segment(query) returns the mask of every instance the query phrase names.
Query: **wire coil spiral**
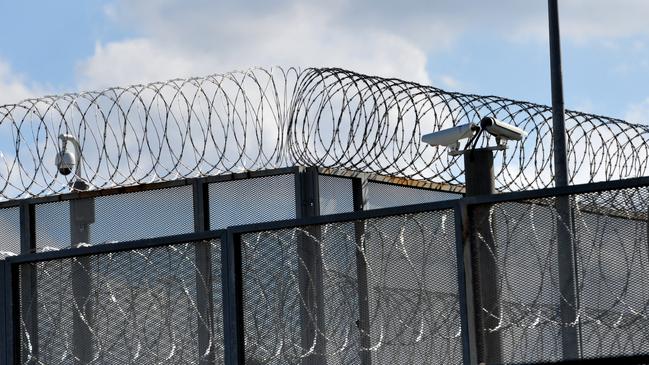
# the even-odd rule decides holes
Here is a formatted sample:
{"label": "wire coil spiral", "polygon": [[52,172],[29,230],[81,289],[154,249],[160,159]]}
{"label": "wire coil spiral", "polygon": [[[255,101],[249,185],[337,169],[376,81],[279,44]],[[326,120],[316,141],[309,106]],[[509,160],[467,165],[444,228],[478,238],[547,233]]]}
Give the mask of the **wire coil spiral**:
{"label": "wire coil spiral", "polygon": [[[66,178],[58,173],[53,161],[60,147],[57,141],[58,134],[69,133],[79,138],[83,152],[82,177],[95,189],[171,180],[183,178],[298,165],[316,165],[459,185],[464,183],[462,160],[448,155],[446,149],[427,146],[420,141],[421,134],[468,122],[476,122],[489,115],[522,128],[530,134],[522,143],[512,144],[506,152],[497,154],[495,167],[498,190],[513,191],[553,186],[551,107],[498,97],[462,94],[400,80],[368,76],[336,68],[273,68],[251,70],[72,94],[31,99],[0,107],[0,199],[4,200],[61,193],[69,190]],[[649,127],[596,115],[567,110],[568,158],[571,184],[602,181],[648,175]]]}

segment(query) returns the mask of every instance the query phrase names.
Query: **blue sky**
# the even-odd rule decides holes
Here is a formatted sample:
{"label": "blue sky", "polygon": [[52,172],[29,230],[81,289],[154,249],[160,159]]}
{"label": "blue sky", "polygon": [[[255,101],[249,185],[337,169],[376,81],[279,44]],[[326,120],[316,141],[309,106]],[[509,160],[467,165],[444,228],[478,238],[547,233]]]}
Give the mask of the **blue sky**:
{"label": "blue sky", "polygon": [[[546,1],[501,0],[496,2],[435,0],[390,1],[350,0],[313,1],[283,0],[270,3],[265,1],[87,0],[18,2],[4,0],[0,5],[3,20],[0,24],[0,103],[14,102],[27,97],[231,71],[256,66],[340,66],[364,73],[403,78],[461,92],[497,95],[547,104],[550,100]],[[560,4],[566,104],[567,108],[649,123],[649,2],[642,0],[561,0]]]}

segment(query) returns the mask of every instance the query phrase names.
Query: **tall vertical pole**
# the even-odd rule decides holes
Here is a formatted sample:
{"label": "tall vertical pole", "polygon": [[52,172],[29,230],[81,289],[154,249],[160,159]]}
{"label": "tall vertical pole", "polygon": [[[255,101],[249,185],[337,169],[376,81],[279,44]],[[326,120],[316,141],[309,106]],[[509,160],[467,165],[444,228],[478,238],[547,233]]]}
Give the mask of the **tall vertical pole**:
{"label": "tall vertical pole", "polygon": [[237,365],[246,363],[245,354],[244,320],[242,282],[242,268],[241,235],[228,230],[226,234],[221,237],[221,250],[222,264],[221,271],[223,287],[223,319],[224,335],[223,339],[224,351],[224,364],[229,365]]}
{"label": "tall vertical pole", "polygon": [[[298,233],[297,238],[299,292],[301,297],[301,346],[303,350],[307,350],[311,352],[300,360],[302,365],[326,365],[327,361],[326,352],[326,328],[324,304],[324,269],[321,242],[321,231],[320,226],[311,226]],[[318,171],[316,167],[308,167],[297,174],[296,194],[297,212],[298,219],[320,215],[319,194]]]}
{"label": "tall vertical pole", "polygon": [[[371,323],[370,304],[369,297],[370,293],[366,252],[366,237],[365,227],[366,221],[358,221],[354,222],[355,230],[357,289],[359,300],[359,312],[358,327],[360,338],[360,365],[371,365],[371,342],[370,331]],[[367,188],[368,180],[363,177],[359,177],[352,180],[353,194],[353,204],[355,212],[366,210],[367,200]]]}
{"label": "tall vertical pole", "polygon": [[[73,296],[73,346],[74,364],[89,364],[94,358],[94,335],[93,328],[94,320],[90,261],[90,257],[74,257],[71,266],[71,281]],[[90,240],[90,226],[95,220],[95,211],[94,198],[76,199],[70,201],[70,224],[71,244],[73,248],[78,247],[83,243],[88,244]]]}
{"label": "tall vertical pole", "polygon": [[[30,359],[39,359],[38,308],[37,265],[33,263],[21,265],[19,277],[13,278],[19,280],[20,295],[18,312],[21,318],[14,323],[19,325],[20,335],[16,336],[14,340],[21,344],[19,351],[15,353],[16,358],[20,358],[23,364],[29,363]],[[36,253],[35,226],[35,208],[33,204],[23,202],[20,206],[20,230],[21,254]]]}
{"label": "tall vertical pole", "polygon": [[[197,332],[199,364],[204,365],[214,364],[216,361],[216,349],[214,329],[213,277],[211,241],[195,243],[196,281]],[[193,184],[194,232],[203,232],[209,230],[209,197],[207,184],[201,181],[196,180]]]}
{"label": "tall vertical pole", "polygon": [[0,354],[0,363],[11,364],[19,363],[26,364],[25,359],[21,357],[19,321],[20,315],[20,305],[18,275],[18,270],[9,262],[5,260],[1,266],[4,271],[0,274],[4,279],[4,287],[0,289],[4,298],[3,316],[4,328],[3,338],[0,340],[3,344]]}
{"label": "tall vertical pole", "polygon": [[[576,326],[577,299],[575,282],[576,272],[574,245],[572,239],[571,220],[571,210],[569,196],[560,196],[556,198],[557,224],[557,240],[561,320],[563,324],[562,331],[562,346],[564,359],[573,359],[578,357],[578,334]],[[558,4],[558,0],[548,0],[549,35],[552,93],[553,135],[553,147],[555,186],[560,187],[568,185],[567,151],[566,142],[566,131],[564,117],[564,100],[563,93]]]}
{"label": "tall vertical pole", "polygon": [[555,182],[555,186],[568,186],[568,181],[567,157],[566,144],[566,138],[564,116],[564,102],[562,76],[559,23],[558,8],[558,0],[548,0],[549,20],[549,32],[551,75],[552,97],[553,137],[554,166]]}
{"label": "tall vertical pole", "polygon": [[[501,311],[497,261],[497,253],[491,225],[489,205],[479,205],[470,209],[470,220],[472,225],[471,252],[473,267],[471,271],[473,276],[472,285],[474,291],[473,304],[477,331],[476,342],[478,363],[497,364],[502,363],[500,331],[491,331],[499,326]],[[493,166],[493,151],[486,149],[476,149],[468,151],[464,154],[466,189],[466,196],[487,195],[496,193]]]}

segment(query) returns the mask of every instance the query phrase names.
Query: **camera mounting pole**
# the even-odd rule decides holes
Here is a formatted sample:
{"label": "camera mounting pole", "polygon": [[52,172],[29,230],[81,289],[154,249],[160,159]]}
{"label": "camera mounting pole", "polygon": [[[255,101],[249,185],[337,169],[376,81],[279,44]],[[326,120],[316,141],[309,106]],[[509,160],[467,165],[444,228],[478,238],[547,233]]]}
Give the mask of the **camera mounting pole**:
{"label": "camera mounting pole", "polygon": [[[467,294],[469,305],[469,328],[473,328],[474,341],[477,351],[477,362],[482,363],[502,363],[502,354],[501,335],[498,329],[501,317],[500,286],[497,249],[492,231],[493,221],[490,204],[472,206],[468,212],[468,227],[469,233],[465,242],[465,253],[469,253],[470,271],[466,273],[472,284]],[[465,124],[423,135],[421,141],[432,146],[447,146],[450,156],[464,155],[466,196],[471,196],[496,194],[493,166],[494,162],[493,151],[506,150],[508,141],[521,141],[527,136],[527,132],[517,126],[506,123],[493,117],[488,116],[481,119],[479,125],[472,123]],[[484,131],[496,139],[496,146],[476,147]],[[460,140],[469,139],[464,150],[460,150]]]}
{"label": "camera mounting pole", "polygon": [[[476,343],[478,351],[478,361],[490,364],[502,363],[501,356],[501,346],[500,331],[489,331],[498,327],[501,314],[496,248],[492,231],[490,215],[491,209],[489,205],[473,206],[469,212],[470,237],[469,241],[471,256],[473,295],[473,313],[477,331]],[[496,193],[495,185],[493,148],[480,148],[466,151],[464,156],[466,196],[488,195]]]}
{"label": "camera mounting pole", "polygon": [[[93,335],[94,315],[92,293],[91,257],[84,256],[74,258],[71,264],[71,280],[73,296],[73,348],[74,364],[88,364],[94,360],[94,339]],[[70,200],[70,229],[71,247],[76,248],[90,243],[90,234],[91,224],[95,222],[95,203],[93,198],[80,198]],[[81,191],[88,190],[89,185],[81,176],[82,153],[80,144],[74,136],[67,134],[63,134],[58,137],[62,142],[62,150],[57,161],[57,167],[61,173],[69,173],[74,166],[74,176],[69,185],[74,190]],[[72,145],[74,150],[71,156],[67,148],[68,144]]]}

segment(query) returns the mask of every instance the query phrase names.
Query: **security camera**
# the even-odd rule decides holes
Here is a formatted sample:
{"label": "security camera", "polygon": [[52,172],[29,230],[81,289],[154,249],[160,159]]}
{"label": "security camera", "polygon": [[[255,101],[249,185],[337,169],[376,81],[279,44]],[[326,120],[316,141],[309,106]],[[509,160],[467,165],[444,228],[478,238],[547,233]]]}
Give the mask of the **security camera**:
{"label": "security camera", "polygon": [[56,157],[56,165],[59,172],[63,175],[68,175],[75,169],[77,161],[76,155],[72,151],[66,150],[62,150]]}
{"label": "security camera", "polygon": [[56,156],[55,162],[58,170],[62,175],[68,175],[74,171],[78,172],[78,165],[81,152],[80,146],[76,138],[68,134],[63,134],[59,136],[62,144],[60,152]]}
{"label": "security camera", "polygon": [[63,134],[58,137],[62,143],[60,151],[56,156],[55,162],[58,170],[62,175],[69,175],[74,171],[75,176],[73,180],[70,181],[70,186],[75,190],[89,190],[89,184],[83,180],[79,174],[81,167],[81,146],[74,136],[67,134]]}
{"label": "security camera", "polygon": [[452,147],[457,146],[460,140],[472,137],[479,128],[476,124],[472,123],[461,125],[447,129],[427,134],[422,136],[421,141],[430,145],[437,146],[445,146]]}
{"label": "security camera", "polygon": [[501,140],[514,140],[518,141],[522,139],[527,136],[527,132],[515,126],[508,124],[497,119],[492,117],[483,117],[480,122],[480,129],[485,130],[492,135]]}

